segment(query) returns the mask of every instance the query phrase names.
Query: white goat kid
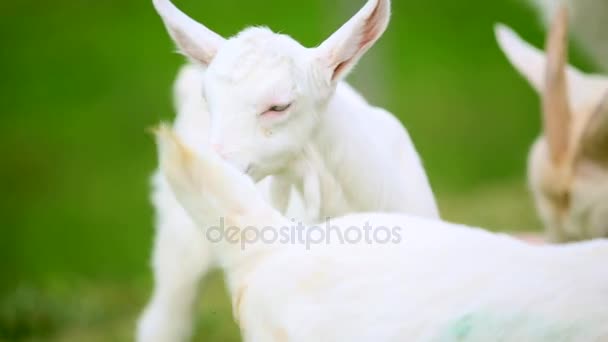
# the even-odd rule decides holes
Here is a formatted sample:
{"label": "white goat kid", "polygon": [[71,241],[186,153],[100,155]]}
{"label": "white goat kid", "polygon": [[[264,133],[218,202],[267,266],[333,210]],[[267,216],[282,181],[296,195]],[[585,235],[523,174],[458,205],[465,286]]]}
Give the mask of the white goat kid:
{"label": "white goat kid", "polygon": [[[287,36],[274,34],[267,29],[251,28],[231,39],[225,40],[186,16],[168,1],[158,0],[153,2],[182,51],[200,66],[186,66],[180,74],[175,89],[176,106],[178,113],[175,128],[179,137],[196,149],[206,147],[210,135],[214,145],[225,157],[257,180],[271,174],[260,187],[278,209],[299,220],[310,223],[356,211],[400,211],[436,218],[438,211],[426,174],[408,134],[397,120],[384,110],[372,107],[348,85],[340,81],[364,53],[380,36],[388,24],[390,5],[387,0],[371,1],[352,19],[317,49],[306,49]],[[154,179],[154,203],[157,213],[157,231],[153,260],[155,279],[154,295],[139,323],[138,341],[183,341],[191,334],[193,310],[199,281],[213,263],[206,239],[175,200],[160,172]],[[292,184],[296,185],[302,197],[289,191]]]}
{"label": "white goat kid", "polygon": [[265,202],[250,179],[209,150],[197,154],[183,146],[167,127],[159,130],[160,165],[179,201],[203,231],[222,216],[236,228],[237,243],[225,242],[213,245],[213,252],[223,266],[232,298],[234,312],[244,340],[250,342],[291,341],[554,341],[556,337],[570,341],[603,341],[608,339],[608,269],[604,266],[608,256],[608,241],[604,240],[565,246],[531,246],[507,236],[413,216],[373,213],[350,216],[333,221],[333,225],[345,230],[349,227],[394,227],[399,239],[387,244],[340,244],[337,240],[306,250],[305,245],[256,242],[242,250],[237,238],[249,239],[246,227],[289,227],[290,221]]}
{"label": "white goat kid", "polygon": [[[310,213],[317,220],[350,212],[367,211],[405,212],[437,218],[438,210],[425,172],[410,137],[396,118],[384,110],[370,106],[358,93],[341,81],[354,66],[362,55],[378,40],[388,25],[390,14],[390,0],[371,0],[347,23],[317,48],[307,49],[288,36],[276,34],[265,28],[248,28],[228,41],[181,13],[169,0],[155,0],[155,5],[177,45],[185,55],[207,68],[203,80],[203,88],[211,119],[210,141],[222,156],[257,181],[271,175],[282,177],[284,187],[298,180],[303,184],[300,188],[314,188],[317,184],[306,179],[307,171],[301,171],[303,166],[332,178],[320,177],[321,193],[326,193],[324,183],[338,185],[343,196],[341,201],[334,200],[331,211],[313,190],[303,191],[306,205],[319,208]],[[285,194],[290,192],[278,190],[274,194]],[[317,198],[309,201],[307,194]],[[287,202],[284,198],[276,203]]]}
{"label": "white goat kid", "polygon": [[546,57],[542,52],[526,43],[511,30],[503,26],[498,26],[496,31],[499,44],[511,62],[542,96],[543,108],[544,133],[536,142],[532,148],[529,160],[529,180],[539,213],[545,225],[548,238],[556,243],[602,237],[608,237],[608,78],[597,75],[587,75],[572,67],[567,65],[567,11],[563,8],[556,16],[548,40]]}

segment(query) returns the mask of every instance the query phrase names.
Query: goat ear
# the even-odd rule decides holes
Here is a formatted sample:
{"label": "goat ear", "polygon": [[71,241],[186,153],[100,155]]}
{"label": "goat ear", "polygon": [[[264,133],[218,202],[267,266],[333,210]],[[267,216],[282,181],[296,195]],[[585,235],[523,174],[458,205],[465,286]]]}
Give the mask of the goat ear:
{"label": "goat ear", "polygon": [[552,159],[555,164],[561,163],[567,154],[569,147],[570,130],[572,117],[569,96],[567,73],[566,73],[568,54],[568,13],[565,7],[561,7],[557,12],[551,26],[546,46],[546,51],[547,55],[545,67],[545,76],[542,100],[544,128],[544,132],[548,143]]}
{"label": "goat ear", "polygon": [[502,24],[495,25],[495,34],[499,46],[513,66],[517,69],[520,74],[526,78],[533,88],[540,93],[543,89],[545,69],[545,55],[541,50],[534,47],[526,42],[520,37],[510,28]]}
{"label": "goat ear", "polygon": [[608,91],[602,101],[590,118],[586,125],[585,129],[582,136],[579,148],[580,150],[579,157],[596,162],[608,167]]}
{"label": "goat ear", "polygon": [[192,19],[182,12],[168,0],[154,0],[153,3],[158,13],[162,18],[169,33],[181,52],[193,61],[205,65],[209,65],[224,41],[224,38]]}
{"label": "goat ear", "polygon": [[587,79],[581,72],[567,64],[568,14],[566,8],[562,7],[558,10],[550,29],[547,45],[547,54],[529,44],[522,39],[512,30],[504,25],[498,24],[495,29],[496,36],[500,47],[514,67],[527,79],[532,86],[542,96],[544,128],[553,162],[558,163],[566,156],[569,141],[571,114],[571,98],[575,106],[580,105],[581,100],[578,89],[587,89]]}
{"label": "goat ear", "polygon": [[[495,25],[495,33],[498,44],[500,48],[505,54],[508,60],[523,77],[527,79],[531,86],[540,94],[544,93],[545,87],[546,69],[547,57],[543,51],[529,44],[510,28],[502,24]],[[572,91],[580,87],[587,87],[586,83],[588,78],[579,70],[567,64],[566,69],[567,81]]]}
{"label": "goat ear", "polygon": [[316,49],[319,54],[324,67],[330,69],[331,80],[335,81],[345,77],[358,61],[361,56],[379,39],[386,29],[388,25],[390,17],[390,0],[369,0],[363,8],[353,17]]}
{"label": "goat ear", "polygon": [[257,188],[250,178],[227,163],[208,147],[200,148],[196,153],[183,143],[173,130],[168,125],[164,124],[154,130],[156,135],[159,153],[160,166],[177,199],[193,217],[204,223],[207,217],[222,216],[238,225],[253,224],[258,224],[251,215],[261,214],[273,217],[276,213],[261,197]]}

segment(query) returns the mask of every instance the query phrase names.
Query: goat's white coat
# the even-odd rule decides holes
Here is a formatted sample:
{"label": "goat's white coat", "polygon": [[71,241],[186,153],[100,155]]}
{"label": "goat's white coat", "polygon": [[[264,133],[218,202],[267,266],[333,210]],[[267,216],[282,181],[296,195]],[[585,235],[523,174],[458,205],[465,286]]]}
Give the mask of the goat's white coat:
{"label": "goat's white coat", "polygon": [[[213,251],[223,266],[232,296],[235,314],[245,341],[469,341],[602,341],[608,339],[608,269],[604,266],[608,253],[608,241],[602,240],[565,246],[531,246],[504,235],[494,234],[478,229],[405,215],[370,213],[343,217],[332,223],[343,228],[364,226],[367,221],[373,226],[400,227],[402,240],[399,244],[372,245],[363,243],[353,245],[334,243],[315,245],[309,252],[301,245],[256,244],[243,251],[237,245],[226,243],[215,244]],[[167,128],[161,128],[159,135],[161,165],[177,197],[201,228],[206,229],[215,217],[224,217],[238,226],[275,227],[289,225],[289,221],[265,202],[250,180],[207,149],[199,157],[180,144]]]}
{"label": "goat's white coat", "polygon": [[[573,241],[601,237],[608,237],[608,166],[606,162],[608,151],[607,149],[599,159],[590,157],[580,150],[581,141],[589,138],[589,132],[596,130],[600,133],[595,138],[599,142],[608,140],[608,108],[601,109],[602,102],[608,100],[608,77],[586,74],[569,65],[566,72],[567,81],[568,99],[570,105],[571,121],[565,136],[568,140],[570,159],[565,165],[558,167],[551,162],[549,147],[544,134],[534,143],[530,153],[528,167],[528,177],[539,214],[544,223],[549,239],[555,242]],[[509,28],[501,25],[496,29],[498,43],[515,68],[525,77],[541,96],[545,94],[546,56],[542,51],[528,44]],[[569,197],[569,208],[562,210],[555,199],[555,194],[566,193]],[[608,149],[607,144],[603,143],[604,148]],[[602,148],[599,144],[596,148]]]}
{"label": "goat's white coat", "polygon": [[[370,106],[356,91],[340,80],[381,34],[388,24],[389,0],[370,0],[356,16],[316,49],[305,49],[289,37],[275,34],[264,28],[251,28],[228,40],[221,38],[199,24],[187,19],[168,1],[156,0],[155,4],[182,52],[203,66],[186,66],[175,83],[178,116],[175,126],[177,134],[197,151],[206,147],[209,140],[222,151],[225,158],[257,180],[272,175],[261,183],[260,190],[274,205],[288,216],[310,223],[350,213],[371,211],[404,212],[434,218],[439,216],[434,197],[418,154],[407,132],[396,118],[384,110]],[[176,202],[159,172],[155,179],[154,203],[157,213],[157,234],[154,251],[155,293],[139,323],[138,336],[139,341],[178,341],[186,339],[190,333],[192,310],[199,280],[213,263],[205,237],[196,228]],[[255,106],[262,99],[267,107],[291,99],[298,97],[287,119],[260,119],[257,114],[267,108]],[[362,23],[375,10],[385,17],[377,18],[369,31]],[[212,102],[202,101],[202,93]],[[298,194],[292,191],[294,184]]]}

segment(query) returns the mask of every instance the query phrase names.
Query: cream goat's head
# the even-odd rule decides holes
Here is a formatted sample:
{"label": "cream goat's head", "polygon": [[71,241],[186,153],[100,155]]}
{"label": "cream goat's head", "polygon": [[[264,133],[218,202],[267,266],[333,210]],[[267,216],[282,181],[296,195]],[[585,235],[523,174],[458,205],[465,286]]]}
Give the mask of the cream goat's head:
{"label": "cream goat's head", "polygon": [[154,0],[154,4],[180,51],[193,61],[207,67],[203,83],[204,94],[211,117],[211,144],[228,161],[257,180],[282,170],[303,148],[312,137],[319,120],[336,88],[338,82],[345,77],[361,57],[380,37],[386,29],[390,15],[390,0],[369,0],[358,13],[318,47],[306,48],[288,36],[274,33],[266,28],[254,27],[248,28],[232,38],[225,39],[184,14],[168,0]]}
{"label": "cream goat's head", "polygon": [[608,78],[597,75],[585,74],[567,64],[568,17],[566,8],[561,8],[557,13],[551,27],[547,41],[546,54],[526,43],[511,30],[499,24],[496,30],[498,42],[510,61],[541,95],[543,115],[543,133],[533,146],[529,160],[529,179],[539,213],[544,222],[550,237],[557,241],[568,241],[608,236]]}

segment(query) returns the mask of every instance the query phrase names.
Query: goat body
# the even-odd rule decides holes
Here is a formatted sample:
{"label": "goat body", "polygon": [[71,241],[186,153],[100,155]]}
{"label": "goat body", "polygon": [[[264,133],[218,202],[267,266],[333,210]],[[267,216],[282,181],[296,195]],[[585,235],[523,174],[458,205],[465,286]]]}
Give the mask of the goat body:
{"label": "goat body", "polygon": [[567,64],[567,11],[563,8],[556,16],[548,40],[546,54],[525,42],[510,29],[504,26],[497,26],[497,40],[511,62],[539,93],[543,104],[543,132],[531,149],[528,166],[528,178],[539,214],[545,225],[548,238],[555,242],[567,242],[608,236],[608,77],[586,74]]}
{"label": "goat body", "polygon": [[[369,213],[347,216],[331,222],[340,231],[369,224],[376,228],[393,227],[397,239],[379,244],[327,242],[308,248],[296,243],[267,243],[257,240],[244,249],[242,244],[223,241],[213,245],[213,250],[225,272],[232,296],[234,311],[245,341],[439,341],[448,340],[471,341],[553,341],[556,337],[574,341],[600,341],[608,338],[608,271],[603,262],[608,256],[608,241],[601,240],[564,246],[531,246],[507,236],[487,232],[483,230],[400,214]],[[159,142],[161,166],[177,198],[201,229],[205,232],[220,216],[236,228],[238,241],[251,238],[243,227],[281,227],[290,225],[290,221],[265,202],[249,178],[224,162],[210,150],[197,153],[187,149],[167,127],[159,130]]]}

